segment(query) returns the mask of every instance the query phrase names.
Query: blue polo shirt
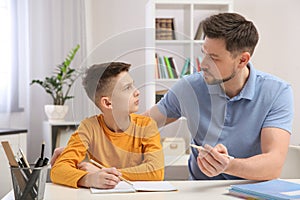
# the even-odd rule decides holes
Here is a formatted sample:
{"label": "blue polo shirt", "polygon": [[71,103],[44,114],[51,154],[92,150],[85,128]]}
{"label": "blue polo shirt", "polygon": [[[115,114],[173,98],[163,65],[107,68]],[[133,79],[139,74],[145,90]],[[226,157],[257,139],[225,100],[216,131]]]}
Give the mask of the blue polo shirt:
{"label": "blue polo shirt", "polygon": [[[242,90],[237,96],[230,98],[225,94],[220,85],[207,85],[201,72],[187,76],[178,81],[161,100],[157,105],[160,111],[169,118],[173,118],[186,117],[191,136],[191,142],[200,145],[208,144],[212,146],[221,143],[226,146],[230,155],[239,158],[247,158],[261,153],[261,143],[260,136],[262,128],[269,127],[274,127],[287,130],[290,134],[292,130],[293,108],[293,96],[291,86],[278,78],[269,74],[258,71],[249,63],[250,74],[248,79]],[[238,177],[223,174],[213,177],[208,177],[200,171],[196,161],[198,155],[198,151],[192,148],[189,163],[189,168],[191,179],[238,179]]]}

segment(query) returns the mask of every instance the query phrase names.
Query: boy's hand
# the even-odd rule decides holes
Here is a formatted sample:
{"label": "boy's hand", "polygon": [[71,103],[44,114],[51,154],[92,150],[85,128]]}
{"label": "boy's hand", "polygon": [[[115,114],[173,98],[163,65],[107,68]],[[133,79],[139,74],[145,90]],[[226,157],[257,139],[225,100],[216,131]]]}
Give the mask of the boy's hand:
{"label": "boy's hand", "polygon": [[98,169],[98,171],[96,172],[89,173],[84,176],[78,181],[78,185],[80,186],[89,187],[101,188],[106,189],[111,189],[115,187],[119,182],[120,181],[119,176],[121,176],[121,174],[117,169],[113,167],[114,168],[108,168]]}
{"label": "boy's hand", "polygon": [[86,171],[91,172],[91,173],[100,171],[101,169],[92,164],[88,162],[82,162],[77,165],[78,169]]}

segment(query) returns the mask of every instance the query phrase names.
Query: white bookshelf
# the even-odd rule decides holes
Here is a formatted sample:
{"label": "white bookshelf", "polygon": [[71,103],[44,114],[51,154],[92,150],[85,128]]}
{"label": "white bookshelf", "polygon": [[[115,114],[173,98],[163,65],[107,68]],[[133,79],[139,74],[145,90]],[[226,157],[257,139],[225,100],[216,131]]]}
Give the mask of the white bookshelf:
{"label": "white bookshelf", "polygon": [[[146,6],[146,25],[149,30],[146,34],[146,46],[151,48],[146,49],[146,62],[148,66],[146,70],[146,83],[148,83],[146,91],[146,104],[148,109],[155,104],[155,91],[167,90],[174,85],[178,79],[157,79],[155,76],[155,68],[156,64],[155,57],[156,53],[161,56],[174,57],[178,69],[181,71],[184,65],[186,58],[190,58],[191,65],[189,70],[193,73],[195,64],[195,59],[200,53],[201,46],[204,42],[201,40],[194,40],[197,29],[200,22],[210,15],[222,12],[231,12],[233,9],[233,0],[150,0]],[[155,18],[174,18],[175,34],[175,40],[155,40]]]}

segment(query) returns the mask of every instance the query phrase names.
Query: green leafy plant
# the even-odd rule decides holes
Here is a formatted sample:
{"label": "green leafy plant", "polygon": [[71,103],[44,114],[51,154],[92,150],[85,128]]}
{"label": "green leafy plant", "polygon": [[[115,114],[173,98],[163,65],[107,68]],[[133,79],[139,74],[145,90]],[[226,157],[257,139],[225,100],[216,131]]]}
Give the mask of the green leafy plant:
{"label": "green leafy plant", "polygon": [[35,79],[29,84],[31,85],[36,83],[43,87],[45,89],[46,93],[50,94],[53,100],[53,104],[56,105],[64,105],[65,101],[69,99],[74,98],[74,96],[69,96],[69,94],[71,87],[75,81],[78,77],[78,72],[74,69],[70,67],[70,65],[76,54],[81,45],[77,44],[77,46],[71,50],[63,62],[63,63],[57,66],[56,71],[54,71],[54,75],[45,78],[43,81]]}

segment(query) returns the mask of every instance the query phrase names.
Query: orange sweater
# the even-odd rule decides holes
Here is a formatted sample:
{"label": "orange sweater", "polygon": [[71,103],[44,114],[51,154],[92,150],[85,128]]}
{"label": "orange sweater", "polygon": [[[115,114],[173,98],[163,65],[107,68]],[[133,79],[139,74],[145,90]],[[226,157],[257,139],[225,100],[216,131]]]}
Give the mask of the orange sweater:
{"label": "orange sweater", "polygon": [[125,132],[119,133],[112,132],[105,124],[103,119],[103,115],[95,116],[83,120],[75,133],[71,136],[67,146],[63,152],[56,161],[51,170],[51,178],[52,182],[77,188],[78,187],[77,182],[88,172],[77,169],[77,164],[83,161],[87,155],[98,162],[107,167],[115,167],[121,172],[123,177],[132,180],[164,180],[164,158],[162,148],[160,141],[160,136],[155,122],[151,118],[135,114],[131,114],[131,124]]}

